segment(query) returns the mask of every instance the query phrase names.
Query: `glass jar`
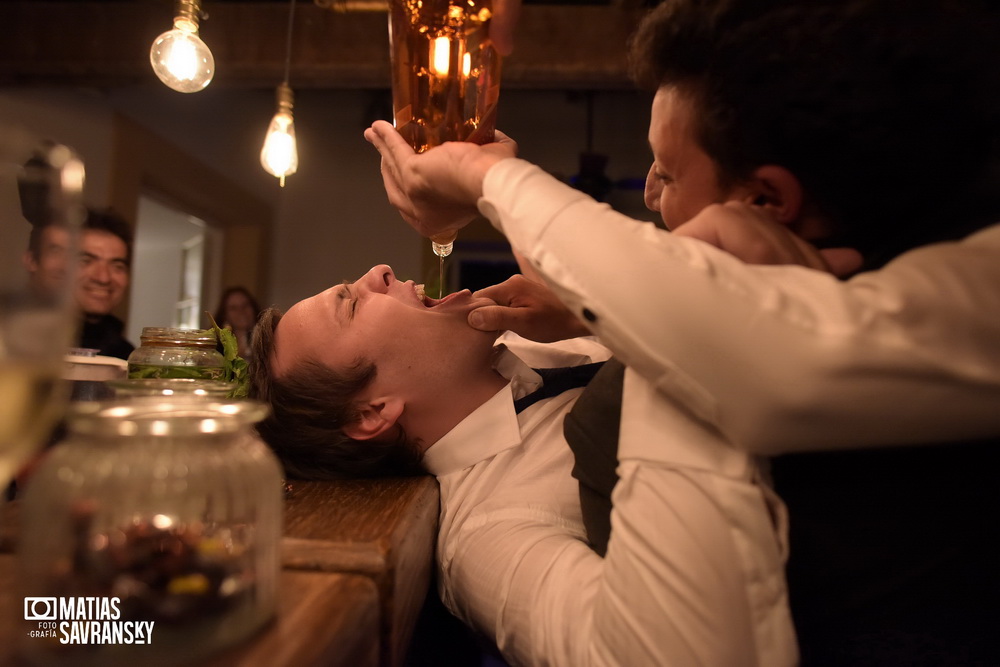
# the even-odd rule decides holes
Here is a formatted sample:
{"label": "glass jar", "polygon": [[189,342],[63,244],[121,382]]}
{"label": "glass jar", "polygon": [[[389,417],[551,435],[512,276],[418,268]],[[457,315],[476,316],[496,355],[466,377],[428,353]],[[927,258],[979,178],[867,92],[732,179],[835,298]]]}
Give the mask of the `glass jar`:
{"label": "glass jar", "polygon": [[234,384],[219,380],[200,380],[184,378],[135,378],[131,379],[110,380],[105,383],[115,398],[122,399],[156,396],[166,397],[177,396],[194,396],[219,400],[226,399],[233,388]]}
{"label": "glass jar", "polygon": [[[18,579],[26,600],[47,598],[57,600],[51,620],[53,636],[31,636],[32,622],[51,608],[28,609],[21,653],[35,664],[116,665],[129,663],[173,665],[196,659],[251,636],[274,615],[280,562],[279,551],[283,505],[279,462],[255,435],[250,427],[266,415],[267,407],[253,400],[221,401],[175,397],[75,404],[68,417],[69,438],[51,450],[33,476],[22,499]],[[65,643],[84,631],[112,637],[112,642]],[[94,599],[83,608],[78,600]]]}
{"label": "glass jar", "polygon": [[140,346],[131,353],[128,359],[128,378],[159,378],[224,379],[224,358],[217,348],[218,342],[214,333],[195,330],[153,327],[144,327],[140,336]]}

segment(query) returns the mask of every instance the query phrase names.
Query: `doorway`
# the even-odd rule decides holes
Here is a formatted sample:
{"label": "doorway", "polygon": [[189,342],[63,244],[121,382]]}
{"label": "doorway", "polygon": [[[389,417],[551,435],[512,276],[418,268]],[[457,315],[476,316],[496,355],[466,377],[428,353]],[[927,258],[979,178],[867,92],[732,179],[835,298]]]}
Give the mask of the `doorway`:
{"label": "doorway", "polygon": [[127,336],[137,346],[142,328],[148,326],[191,328],[202,328],[208,325],[204,312],[214,310],[215,304],[210,302],[211,296],[221,292],[221,232],[200,218],[143,193],[139,198],[132,263],[133,268],[130,294]]}

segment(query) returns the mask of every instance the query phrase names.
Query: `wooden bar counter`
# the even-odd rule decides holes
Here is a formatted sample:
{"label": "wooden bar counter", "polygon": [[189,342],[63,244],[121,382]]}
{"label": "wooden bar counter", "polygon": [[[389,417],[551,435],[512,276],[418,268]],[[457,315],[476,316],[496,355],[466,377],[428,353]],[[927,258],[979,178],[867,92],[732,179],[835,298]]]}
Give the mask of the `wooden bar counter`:
{"label": "wooden bar counter", "polygon": [[428,590],[433,564],[438,521],[439,501],[437,480],[430,476],[330,482],[291,482],[286,504],[282,561],[286,570],[349,573],[370,577],[377,587],[381,604],[381,664],[395,667],[403,664],[415,624]]}
{"label": "wooden bar counter", "polygon": [[[278,611],[276,619],[253,638],[212,657],[204,667],[221,667],[230,665],[399,667],[404,663],[416,623],[430,584],[438,516],[438,487],[434,477],[419,477],[327,482],[291,482],[287,491]],[[0,520],[0,665],[20,665],[15,651],[23,624],[23,600],[15,596],[15,548],[19,526],[17,501],[2,506]]]}

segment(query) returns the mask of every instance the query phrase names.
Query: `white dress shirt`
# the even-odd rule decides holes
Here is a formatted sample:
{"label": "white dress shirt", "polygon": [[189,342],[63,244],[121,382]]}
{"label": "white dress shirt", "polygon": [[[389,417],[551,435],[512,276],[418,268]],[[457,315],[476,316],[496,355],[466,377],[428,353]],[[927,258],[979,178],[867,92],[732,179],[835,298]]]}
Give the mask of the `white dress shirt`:
{"label": "white dress shirt", "polygon": [[494,165],[485,178],[479,208],[546,280],[567,306],[580,315],[614,354],[653,388],[717,430],[733,445],[762,455],[814,449],[951,441],[995,436],[1000,430],[1000,227],[995,225],[956,243],[933,244],[904,254],[878,271],[862,273],[846,281],[805,267],[749,265],[706,243],[677,236],[622,215],[558,181],[528,162],[510,158]]}
{"label": "white dress shirt", "polygon": [[[538,376],[508,351],[497,369],[513,381],[426,451],[425,465],[440,481],[442,503],[438,555],[442,599],[451,611],[493,640],[512,665],[629,665],[793,665],[798,658],[783,579],[784,537],[783,506],[760,483],[755,465],[747,454],[719,444],[713,433],[690,429],[674,434],[672,420],[644,421],[645,431],[629,436],[649,443],[647,453],[638,448],[621,466],[622,481],[615,490],[614,531],[605,560],[586,546],[576,481],[571,475],[573,456],[562,434],[562,420],[581,392],[580,388],[540,401],[517,415],[512,402],[538,382]],[[547,363],[538,356],[560,351],[558,346],[534,344],[508,336],[508,345],[535,367],[567,365],[564,358]],[[648,393],[627,383],[624,404],[640,409]],[[607,351],[591,341],[576,339],[572,345],[594,345],[594,352],[572,363],[606,359]]]}

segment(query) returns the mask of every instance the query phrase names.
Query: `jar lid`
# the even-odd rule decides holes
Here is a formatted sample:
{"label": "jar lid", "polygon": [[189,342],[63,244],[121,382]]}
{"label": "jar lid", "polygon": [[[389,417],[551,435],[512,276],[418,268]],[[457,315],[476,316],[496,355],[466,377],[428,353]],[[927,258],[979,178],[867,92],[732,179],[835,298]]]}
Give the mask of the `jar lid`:
{"label": "jar lid", "polygon": [[243,399],[227,401],[192,396],[140,397],[125,401],[80,402],[72,405],[67,416],[69,430],[78,434],[98,436],[184,436],[206,434],[234,433],[265,418],[269,411],[268,406],[261,402]]}
{"label": "jar lid", "polygon": [[215,347],[217,343],[216,335],[211,331],[188,329],[157,327],[144,327],[140,335],[140,342],[144,344],[151,343],[155,344],[179,346],[210,346]]}

